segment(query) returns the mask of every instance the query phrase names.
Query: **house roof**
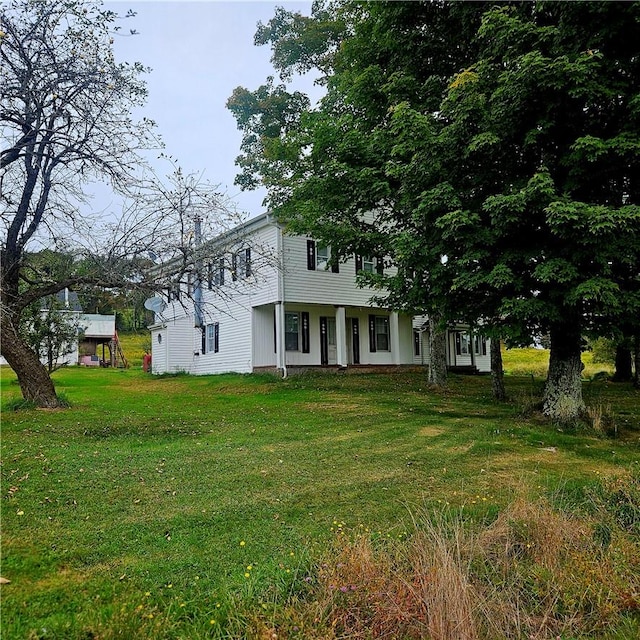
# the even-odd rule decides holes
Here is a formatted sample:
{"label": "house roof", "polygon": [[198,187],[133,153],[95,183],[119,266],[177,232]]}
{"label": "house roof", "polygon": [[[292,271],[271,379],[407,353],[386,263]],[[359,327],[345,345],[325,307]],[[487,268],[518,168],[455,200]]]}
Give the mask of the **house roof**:
{"label": "house roof", "polygon": [[[55,307],[63,311],[67,311],[82,312],[82,308],[79,301],[78,295],[76,292],[64,289],[54,295],[55,303]],[[43,299],[41,308],[44,310],[52,308],[54,306],[50,297],[48,297]]]}
{"label": "house roof", "polygon": [[115,333],[115,315],[89,314],[83,314],[80,318],[80,326],[84,328],[83,335],[87,338],[112,338]]}
{"label": "house roof", "polygon": [[[271,224],[278,224],[272,213],[267,212],[255,217],[251,218],[236,226],[210,239],[203,240],[202,244],[197,248],[193,249],[188,263],[193,264],[193,262],[204,256],[209,256],[216,248],[225,247],[241,244],[250,233],[256,230]],[[151,273],[158,274],[164,272],[170,275],[174,272],[176,267],[180,267],[184,265],[183,258],[174,258],[157,265],[151,269]]]}

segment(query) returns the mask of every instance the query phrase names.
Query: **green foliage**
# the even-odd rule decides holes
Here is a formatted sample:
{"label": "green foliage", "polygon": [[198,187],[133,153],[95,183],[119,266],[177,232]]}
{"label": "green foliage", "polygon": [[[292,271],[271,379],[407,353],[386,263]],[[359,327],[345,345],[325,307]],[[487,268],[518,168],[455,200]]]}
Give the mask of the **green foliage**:
{"label": "green foliage", "polygon": [[[289,228],[330,244],[341,259],[353,254],[382,255],[398,270],[374,282],[389,291],[386,301],[390,306],[443,313],[447,320],[478,322],[503,337],[530,343],[533,336],[550,333],[553,356],[565,363],[578,357],[580,332],[605,334],[624,326],[626,335],[637,331],[640,309],[638,296],[640,252],[638,111],[640,22],[637,3],[429,3],[337,3],[315,5],[310,19],[280,10],[267,27],[262,27],[257,42],[272,45],[276,66],[286,74],[315,66],[328,90],[319,107],[295,105],[289,95],[286,105],[302,112],[273,120],[269,100],[278,101],[282,88],[237,89],[265,106],[233,110],[245,138],[240,164],[247,175],[267,186],[269,205]],[[322,52],[316,34],[329,24],[341,26],[334,33]],[[549,398],[572,385],[549,376]],[[583,403],[577,396],[568,403],[579,411]],[[561,364],[565,376],[580,373]],[[286,154],[272,155],[271,148],[286,149]],[[454,41],[457,47],[443,47],[441,43]]]}
{"label": "green foliage", "polygon": [[594,363],[601,363],[611,365],[613,365],[615,361],[616,349],[616,344],[614,340],[603,338],[598,338],[589,341],[589,346],[592,353],[592,359]]}
{"label": "green foliage", "polygon": [[29,306],[22,315],[21,332],[26,342],[46,365],[49,372],[54,371],[65,363],[67,356],[76,350],[79,337],[83,328],[80,324],[79,315],[72,310],[67,308],[54,296],[49,296],[48,298],[36,301]]}

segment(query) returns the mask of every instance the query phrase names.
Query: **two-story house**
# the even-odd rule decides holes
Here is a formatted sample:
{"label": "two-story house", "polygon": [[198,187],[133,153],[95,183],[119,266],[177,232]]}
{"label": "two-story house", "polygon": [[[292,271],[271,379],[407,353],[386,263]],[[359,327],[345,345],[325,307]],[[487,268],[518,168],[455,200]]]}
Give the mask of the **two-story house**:
{"label": "two-story house", "polygon": [[[155,322],[150,328],[152,341],[152,372],[158,374],[183,371],[193,374],[232,372],[278,371],[284,375],[310,367],[339,368],[358,368],[429,365],[424,319],[371,305],[372,290],[356,286],[357,272],[381,268],[374,259],[357,256],[333,267],[329,266],[330,249],[309,238],[287,234],[269,213],[248,221],[229,235],[224,235],[200,246],[198,262],[191,275],[181,278],[182,284],[167,289],[163,304],[154,304]],[[489,371],[487,341],[479,336],[470,336],[464,327],[450,330],[448,342],[449,364],[461,366],[474,364],[481,371]]]}

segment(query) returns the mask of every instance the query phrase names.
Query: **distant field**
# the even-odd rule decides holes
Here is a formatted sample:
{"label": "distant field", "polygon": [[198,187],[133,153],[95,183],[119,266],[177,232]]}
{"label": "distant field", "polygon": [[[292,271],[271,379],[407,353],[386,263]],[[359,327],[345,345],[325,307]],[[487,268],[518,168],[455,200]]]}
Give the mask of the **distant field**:
{"label": "distant field", "polygon": [[[507,375],[533,375],[537,377],[546,377],[548,368],[549,356],[549,351],[545,349],[525,348],[518,349],[503,349],[503,367]],[[586,379],[590,379],[596,374],[604,371],[609,374],[613,374],[613,366],[601,363],[593,363],[592,353],[588,351],[582,353],[582,361],[585,367],[582,376]]]}
{"label": "distant field", "polygon": [[[449,390],[434,393],[420,374],[305,376],[283,380],[269,376],[151,377],[137,368],[126,370],[68,368],[55,373],[57,388],[73,405],[66,411],[10,410],[20,393],[11,370],[0,370],[2,397],[2,575],[12,583],[2,586],[2,637],[83,639],[272,638],[366,638],[374,628],[390,637],[419,638],[435,613],[454,618],[471,597],[475,637],[631,638],[640,636],[640,471],[640,395],[629,386],[596,381],[585,383],[585,399],[604,416],[597,429],[586,424],[567,431],[545,422],[533,411],[541,380],[509,375],[507,383],[511,404],[491,400],[489,377],[451,377]],[[517,620],[521,636],[508,631]],[[468,585],[456,595],[451,586]]]}
{"label": "distant field", "polygon": [[119,340],[125,356],[132,367],[142,367],[143,357],[145,353],[150,352],[151,349],[150,332],[142,332],[140,333],[119,333]]}

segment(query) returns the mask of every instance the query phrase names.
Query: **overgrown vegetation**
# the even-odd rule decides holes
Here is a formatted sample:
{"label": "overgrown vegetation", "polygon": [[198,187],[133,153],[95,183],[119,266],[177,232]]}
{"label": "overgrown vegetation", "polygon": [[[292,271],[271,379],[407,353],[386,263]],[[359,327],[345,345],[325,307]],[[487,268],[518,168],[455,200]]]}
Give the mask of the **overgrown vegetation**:
{"label": "overgrown vegetation", "polygon": [[[492,403],[488,377],[453,377],[448,391],[434,393],[419,374],[307,376],[282,380],[270,376],[150,377],[137,370],[69,368],[55,372],[56,384],[73,408],[64,411],[6,410],[21,394],[11,371],[3,367],[2,508],[3,548],[2,576],[12,581],[2,587],[2,636],[9,638],[272,638],[380,637],[395,627],[397,637],[476,638],[510,637],[629,638],[639,632],[638,449],[640,402],[630,386],[597,381],[584,383],[586,402],[610,406],[618,428],[615,439],[589,429],[561,430],[513,404]],[[511,398],[540,389],[541,379],[507,376],[507,390]]]}

